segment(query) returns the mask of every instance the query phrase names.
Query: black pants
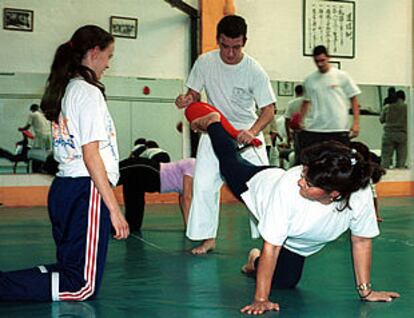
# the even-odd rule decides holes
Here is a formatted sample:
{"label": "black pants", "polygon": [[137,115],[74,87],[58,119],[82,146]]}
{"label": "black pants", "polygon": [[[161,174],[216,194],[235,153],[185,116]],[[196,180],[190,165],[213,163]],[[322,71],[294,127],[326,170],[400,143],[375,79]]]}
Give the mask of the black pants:
{"label": "black pants", "polygon": [[143,158],[128,158],[120,162],[120,178],[118,185],[123,185],[123,192],[125,207],[125,217],[130,227],[130,231],[135,231],[140,230],[143,221],[145,205],[145,192],[160,192],[160,163],[155,161]]}
{"label": "black pants", "polygon": [[[337,141],[342,143],[345,145],[349,145],[350,141],[349,132],[345,131],[341,132],[319,132],[303,131],[298,132],[298,143],[299,145],[298,152],[301,156],[301,152],[306,148],[312,145],[320,143],[326,141]],[[299,160],[301,164],[301,157]]]}
{"label": "black pants", "polygon": [[[208,127],[208,133],[211,139],[212,145],[220,165],[220,171],[229,187],[236,196],[241,199],[240,195],[247,190],[246,183],[257,173],[265,169],[274,169],[274,167],[268,166],[255,166],[243,158],[237,150],[237,144],[224,129],[220,123],[214,123]],[[304,262],[304,257],[287,250],[282,247],[273,278],[272,286],[276,288],[294,288],[299,281],[302,273]]]}
{"label": "black pants", "polygon": [[[277,263],[274,274],[273,273],[272,288],[278,289],[291,288],[296,287],[302,275],[305,257],[290,251],[282,247],[278,258]],[[255,260],[255,267],[257,270],[260,257]]]}
{"label": "black pants", "polygon": [[237,144],[227,132],[223,128],[220,123],[214,123],[208,127],[208,133],[211,139],[212,145],[219,162],[220,167],[220,171],[227,184],[235,196],[241,200],[240,195],[247,190],[246,182],[252,178],[257,173],[265,169],[271,168],[271,166],[257,166],[242,158],[238,150]]}

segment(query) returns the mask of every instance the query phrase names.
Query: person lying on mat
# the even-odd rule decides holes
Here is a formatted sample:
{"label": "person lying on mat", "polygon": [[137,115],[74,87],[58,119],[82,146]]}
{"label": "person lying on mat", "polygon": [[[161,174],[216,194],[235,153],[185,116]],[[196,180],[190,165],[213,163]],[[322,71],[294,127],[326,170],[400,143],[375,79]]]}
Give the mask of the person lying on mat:
{"label": "person lying on mat", "polygon": [[[379,167],[364,159],[357,151],[337,142],[327,142],[312,146],[303,151],[303,165],[295,167],[287,171],[272,166],[255,166],[243,159],[240,155],[234,140],[226,131],[220,122],[220,113],[213,112],[195,119],[191,118],[191,125],[194,130],[208,133],[215,153],[219,161],[221,174],[234,194],[244,202],[256,219],[263,243],[261,252],[256,249],[250,252],[248,262],[243,268],[245,272],[256,273],[256,290],[253,302],[242,308],[241,312],[249,314],[261,314],[267,311],[276,311],[280,309],[279,304],[268,299],[272,288],[293,288],[299,283],[306,257],[320,251],[327,243],[335,240],[343,233],[349,229],[351,233],[352,251],[356,290],[362,301],[390,301],[400,296],[397,292],[373,291],[370,280],[372,247],[371,239],[379,234],[371,190],[369,184],[372,173]],[[186,114],[188,119],[192,114]],[[186,111],[191,113],[191,108]]]}

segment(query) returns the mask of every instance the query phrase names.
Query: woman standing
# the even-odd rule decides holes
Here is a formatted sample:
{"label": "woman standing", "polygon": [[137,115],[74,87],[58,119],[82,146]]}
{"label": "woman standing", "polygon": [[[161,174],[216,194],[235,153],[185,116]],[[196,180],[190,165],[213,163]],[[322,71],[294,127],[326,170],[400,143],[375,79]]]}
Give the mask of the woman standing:
{"label": "woman standing", "polygon": [[25,270],[4,273],[0,273],[0,300],[81,301],[95,297],[100,286],[105,263],[111,224],[115,230],[115,239],[125,239],[129,234],[129,227],[122,214],[111,187],[116,185],[119,177],[117,144],[114,124],[106,106],[103,84],[99,81],[108,66],[114,50],[114,39],[109,33],[97,26],[87,25],[78,29],[69,41],[59,46],[55,54],[41,107],[46,116],[52,123],[53,147],[55,159],[59,164],[59,171],[50,188],[48,202],[48,208],[52,226],[53,235],[57,249],[57,263],[50,265],[40,266]]}

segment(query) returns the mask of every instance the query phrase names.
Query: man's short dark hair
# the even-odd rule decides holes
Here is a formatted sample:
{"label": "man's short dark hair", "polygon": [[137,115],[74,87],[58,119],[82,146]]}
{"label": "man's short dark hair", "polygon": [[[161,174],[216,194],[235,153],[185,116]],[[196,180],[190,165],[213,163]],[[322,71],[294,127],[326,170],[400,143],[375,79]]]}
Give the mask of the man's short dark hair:
{"label": "man's short dark hair", "polygon": [[387,90],[388,96],[391,96],[395,94],[396,92],[396,88],[392,86],[393,87],[389,87]]}
{"label": "man's short dark hair", "polygon": [[240,16],[236,15],[230,15],[223,17],[220,21],[217,26],[217,31],[216,36],[218,41],[221,34],[225,35],[225,36],[233,39],[238,37],[243,36],[243,42],[246,42],[247,38],[247,25],[245,19]]}
{"label": "man's short dark hair", "polygon": [[329,56],[327,48],[323,45],[318,45],[320,46],[316,46],[313,50],[313,55],[314,57],[319,55],[324,54],[327,56]]}
{"label": "man's short dark hair", "polygon": [[402,90],[398,90],[396,93],[396,95],[397,99],[401,99],[405,101],[406,96],[404,91]]}
{"label": "man's short dark hair", "polygon": [[304,91],[303,85],[300,85],[300,84],[296,86],[295,89],[295,94],[298,95],[302,95]]}
{"label": "man's short dark hair", "polygon": [[32,104],[30,107],[30,111],[34,112],[39,110],[39,105],[37,104]]}

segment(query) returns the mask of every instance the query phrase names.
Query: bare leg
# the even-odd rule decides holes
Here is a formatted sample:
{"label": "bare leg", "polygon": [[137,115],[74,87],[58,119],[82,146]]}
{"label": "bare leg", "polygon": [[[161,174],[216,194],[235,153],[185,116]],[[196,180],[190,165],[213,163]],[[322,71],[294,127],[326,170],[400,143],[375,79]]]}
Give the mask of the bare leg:
{"label": "bare leg", "polygon": [[242,266],[241,271],[246,274],[252,273],[256,271],[255,264],[256,259],[261,256],[261,252],[258,248],[254,248],[252,249],[251,249],[248,255],[247,263],[246,264]]}
{"label": "bare leg", "polygon": [[202,244],[191,250],[191,253],[194,255],[198,255],[205,254],[215,249],[215,238],[211,238],[203,241]]}
{"label": "bare leg", "polygon": [[189,205],[192,203],[190,202],[185,202],[185,200],[183,197],[183,195],[179,195],[179,206],[182,214],[184,226],[185,230],[187,228],[189,213]]}

